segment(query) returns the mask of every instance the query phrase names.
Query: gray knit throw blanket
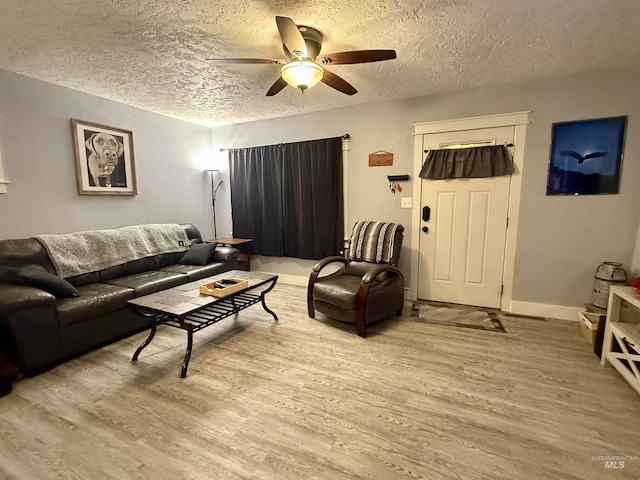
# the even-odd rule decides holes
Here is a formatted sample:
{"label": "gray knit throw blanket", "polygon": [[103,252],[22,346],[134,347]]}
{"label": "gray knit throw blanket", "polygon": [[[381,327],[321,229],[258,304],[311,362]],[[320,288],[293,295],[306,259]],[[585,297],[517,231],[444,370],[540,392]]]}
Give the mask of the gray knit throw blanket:
{"label": "gray knit throw blanket", "polygon": [[68,234],[47,234],[34,237],[41,243],[47,252],[56,270],[58,276],[65,278],[85,273],[93,272],[131,261],[160,254],[184,251],[189,248],[190,242],[184,228],[178,224],[147,224],[149,225],[130,226],[116,229],[87,231]]}

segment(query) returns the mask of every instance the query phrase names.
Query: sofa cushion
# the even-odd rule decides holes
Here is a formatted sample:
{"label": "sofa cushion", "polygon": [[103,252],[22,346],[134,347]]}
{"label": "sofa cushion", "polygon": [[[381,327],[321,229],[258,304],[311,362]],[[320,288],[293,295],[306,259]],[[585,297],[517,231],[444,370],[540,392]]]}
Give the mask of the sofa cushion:
{"label": "sofa cushion", "polygon": [[[317,280],[315,284],[313,293],[314,299],[329,304],[335,305],[337,308],[345,310],[355,310],[356,296],[361,284],[361,277],[352,275],[340,274],[335,274]],[[370,287],[368,296],[369,300],[379,292],[384,292],[391,283],[397,283],[397,276],[390,277],[384,283],[372,282]],[[400,278],[400,284],[404,285],[401,276]]]}
{"label": "sofa cushion", "polygon": [[361,278],[357,276],[347,275],[334,275],[327,278],[324,282],[319,278],[315,284],[313,295],[315,300],[336,305],[339,309],[355,311],[356,295],[361,283]]}
{"label": "sofa cushion", "polygon": [[180,273],[188,276],[189,281],[193,281],[225,272],[230,270],[229,265],[225,263],[212,263],[204,266],[190,265],[183,265],[179,264],[167,266],[158,270],[169,272]]}
{"label": "sofa cushion", "polygon": [[201,243],[193,244],[180,260],[179,263],[185,265],[207,265],[213,256],[217,244],[215,241],[210,243]]}
{"label": "sofa cushion", "polygon": [[120,309],[125,308],[127,301],[135,297],[134,289],[103,283],[97,283],[79,286],[80,297],[60,299],[57,307],[59,326],[66,326],[75,323],[84,321],[88,318]]}
{"label": "sofa cushion", "polygon": [[135,291],[135,296],[138,297],[183,284],[188,282],[189,278],[185,275],[179,273],[156,270],[144,272],[113,279],[107,282],[108,284],[115,285],[122,287],[130,288]]}
{"label": "sofa cushion", "polygon": [[154,256],[155,263],[156,268],[161,268],[166,266],[171,265],[177,264],[184,255],[185,252],[173,252],[171,253],[162,254]]}
{"label": "sofa cushion", "polygon": [[130,275],[153,270],[156,268],[156,263],[154,257],[150,256],[128,262],[101,270],[101,282],[107,282],[112,279],[121,278]]}
{"label": "sofa cushion", "polygon": [[50,293],[57,298],[77,297],[79,294],[78,290],[71,284],[65,280],[49,272],[43,267],[39,265],[25,265],[17,268],[17,276],[16,274],[17,283],[38,288]]}
{"label": "sofa cushion", "polygon": [[93,272],[67,277],[66,280],[73,285],[77,287],[84,285],[87,285],[95,283],[102,283],[101,271],[96,271],[98,272]]}

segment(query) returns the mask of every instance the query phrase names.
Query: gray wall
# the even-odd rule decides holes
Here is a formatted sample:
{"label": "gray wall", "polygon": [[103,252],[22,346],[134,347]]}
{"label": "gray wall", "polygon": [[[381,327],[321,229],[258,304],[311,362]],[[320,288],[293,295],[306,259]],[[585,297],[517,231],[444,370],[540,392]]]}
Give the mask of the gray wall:
{"label": "gray wall", "polygon": [[634,279],[640,277],[640,227],[639,227],[636,238],[636,242],[632,259],[630,269],[630,274],[629,279]]}
{"label": "gray wall", "polygon": [[[99,229],[144,223],[193,223],[207,236],[212,235],[212,213],[208,178],[202,170],[202,154],[209,149],[210,129],[140,110],[125,105],[0,70],[0,153],[6,178],[10,183],[5,194],[0,194],[0,238],[20,238],[42,233],[66,233],[88,229]],[[138,196],[100,196],[78,195],[71,133],[70,117],[133,131],[134,154],[137,173]]]}
{"label": "gray wall", "polygon": [[[236,147],[304,140],[351,134],[348,158],[349,221],[367,218],[400,221],[408,228],[411,224],[411,210],[400,209],[400,196],[412,196],[413,179],[401,194],[391,195],[385,175],[412,173],[413,154],[412,123],[525,110],[532,110],[525,151],[520,222],[513,295],[514,300],[579,307],[589,301],[594,270],[604,260],[621,261],[627,268],[631,265],[640,216],[640,162],[640,93],[636,87],[640,82],[640,68],[620,72],[458,92],[403,101],[355,106],[332,111],[210,129],[143,111],[130,107],[0,70],[0,155],[9,184],[7,194],[0,194],[0,238],[16,238],[43,233],[58,233],[152,222],[192,222],[207,236],[213,234],[209,184],[199,154],[209,147]],[[620,195],[568,197],[545,197],[545,188],[552,122],[609,116],[629,115]],[[77,195],[69,118],[77,118],[133,131],[139,195],[131,197],[116,197]],[[305,277],[313,262],[266,257],[253,263],[256,268]],[[218,236],[231,234],[229,191],[226,181],[217,194]],[[380,150],[394,152],[393,167],[368,167],[368,154]],[[407,235],[401,268],[409,275],[410,240]]]}
{"label": "gray wall", "polygon": [[[630,268],[640,217],[640,92],[640,68],[608,74],[556,79],[437,95],[409,100],[365,105],[274,120],[220,127],[213,129],[212,144],[218,147],[241,147],[313,139],[350,133],[351,137],[348,165],[348,207],[350,220],[367,219],[400,221],[408,228],[411,223],[411,211],[400,209],[400,196],[411,196],[415,178],[399,196],[389,193],[386,174],[411,174],[413,159],[412,123],[531,110],[526,142],[513,300],[578,307],[590,302],[594,271],[601,261],[618,261]],[[546,197],[545,192],[552,123],[618,115],[628,115],[620,195]],[[308,275],[310,262],[276,258],[270,258],[267,265],[270,270],[293,275]],[[394,165],[390,167],[368,167],[368,154],[380,150],[394,152]],[[220,231],[231,232],[228,198],[220,201],[218,215]],[[410,239],[406,237],[402,268],[408,278]],[[255,268],[264,266],[259,259]]]}

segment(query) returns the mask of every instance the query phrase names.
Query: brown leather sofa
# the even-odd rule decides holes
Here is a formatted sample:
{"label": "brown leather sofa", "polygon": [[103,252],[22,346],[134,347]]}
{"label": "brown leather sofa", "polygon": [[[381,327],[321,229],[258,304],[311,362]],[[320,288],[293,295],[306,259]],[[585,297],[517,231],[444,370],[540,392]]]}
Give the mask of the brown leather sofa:
{"label": "brown leather sofa", "polygon": [[[126,303],[130,299],[237,268],[239,251],[231,247],[217,246],[210,263],[203,265],[185,265],[179,263],[185,252],[167,253],[149,257],[64,279],[78,291],[72,296],[60,299],[44,290],[30,285],[4,282],[0,284],[0,363],[0,378],[8,371],[13,378],[34,375],[76,355],[149,327],[149,320],[133,311]],[[0,241],[0,269],[32,268],[36,265],[50,273],[55,273],[55,269],[43,245],[34,238]],[[182,224],[192,245],[203,242],[200,233],[192,224]]]}

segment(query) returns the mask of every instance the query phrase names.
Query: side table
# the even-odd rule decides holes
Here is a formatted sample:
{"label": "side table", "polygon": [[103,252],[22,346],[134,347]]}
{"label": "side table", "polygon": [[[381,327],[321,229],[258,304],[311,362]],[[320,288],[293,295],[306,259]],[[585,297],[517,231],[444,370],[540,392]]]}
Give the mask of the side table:
{"label": "side table", "polygon": [[250,258],[252,251],[253,239],[239,238],[215,238],[206,242],[216,242],[221,245],[237,248],[243,253],[239,259],[238,265],[239,269],[246,271],[250,271]]}

